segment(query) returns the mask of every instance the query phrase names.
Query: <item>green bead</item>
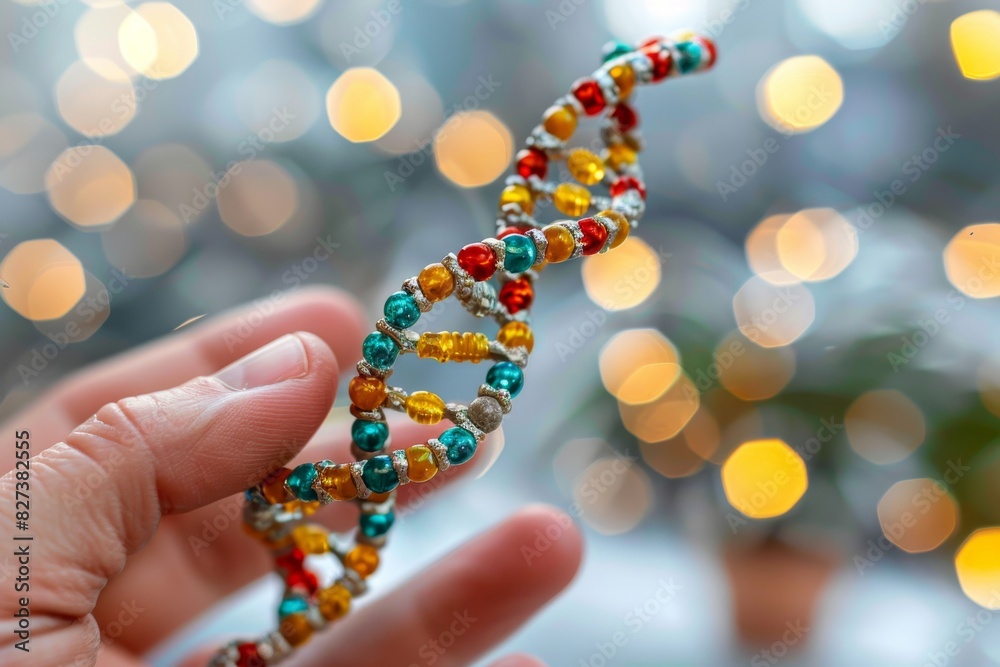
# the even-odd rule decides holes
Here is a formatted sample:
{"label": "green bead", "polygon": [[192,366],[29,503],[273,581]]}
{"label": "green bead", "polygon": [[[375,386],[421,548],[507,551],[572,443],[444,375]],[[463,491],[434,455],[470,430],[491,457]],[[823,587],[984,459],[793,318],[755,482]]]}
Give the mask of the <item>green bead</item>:
{"label": "green bead", "polygon": [[512,397],[516,396],[522,389],[524,380],[523,373],[517,365],[508,361],[502,361],[493,366],[487,373],[486,380],[487,384],[497,389],[503,389],[508,391]]}
{"label": "green bead", "polygon": [[410,327],[417,322],[420,316],[420,311],[415,299],[408,293],[404,291],[399,291],[389,296],[384,305],[384,314],[387,322],[394,327],[398,329],[404,329]]}
{"label": "green bead", "polygon": [[351,432],[353,440],[361,450],[368,452],[373,452],[381,450],[384,446],[389,434],[387,425],[383,422],[372,421],[359,419],[352,424]]}
{"label": "green bead", "polygon": [[463,464],[472,458],[476,451],[476,440],[472,433],[460,427],[453,427],[443,432],[438,440],[447,447],[447,459],[453,464]]}
{"label": "green bead", "polygon": [[613,59],[631,52],[633,51],[633,47],[626,43],[619,41],[611,41],[606,43],[602,49],[602,62],[607,62]]}
{"label": "green bead", "polygon": [[359,521],[361,530],[363,534],[369,537],[378,537],[387,533],[394,523],[395,517],[394,513],[391,511],[384,514],[362,514]]}
{"label": "green bead", "polygon": [[398,486],[398,477],[392,465],[391,459],[387,456],[381,455],[372,458],[365,462],[362,472],[362,478],[365,484],[372,493],[388,493]]}
{"label": "green bead", "polygon": [[398,355],[399,350],[392,338],[380,332],[373,332],[366,337],[363,343],[362,349],[365,360],[374,367],[383,370],[389,369],[394,363]]}
{"label": "green bead", "polygon": [[511,273],[522,273],[530,268],[534,264],[536,257],[536,250],[534,242],[530,237],[520,234],[512,234],[503,238],[505,249],[504,268]]}
{"label": "green bead", "polygon": [[304,612],[308,610],[308,603],[303,597],[289,597],[282,600],[278,609],[279,620],[294,613]]}
{"label": "green bead", "polygon": [[697,68],[701,60],[702,54],[702,50],[699,44],[692,42],[680,42],[675,45],[680,55],[678,62],[678,69],[682,74],[691,72]]}
{"label": "green bead", "polygon": [[285,482],[288,487],[296,498],[306,501],[313,501],[318,500],[317,494],[312,485],[317,476],[317,471],[315,465],[311,464],[303,464],[298,466],[290,473]]}

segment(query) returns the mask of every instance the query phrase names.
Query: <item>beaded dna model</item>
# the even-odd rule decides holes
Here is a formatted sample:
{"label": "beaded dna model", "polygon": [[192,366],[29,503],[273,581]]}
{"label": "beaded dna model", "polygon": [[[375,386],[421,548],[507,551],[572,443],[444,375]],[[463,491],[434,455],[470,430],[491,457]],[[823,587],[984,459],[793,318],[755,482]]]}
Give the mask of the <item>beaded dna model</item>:
{"label": "beaded dna model", "polygon": [[[636,111],[627,103],[635,86],[708,69],[717,59],[714,43],[687,30],[669,38],[651,38],[634,47],[613,41],[604,48],[603,65],[590,76],[575,81],[570,93],[548,108],[516,158],[516,175],[509,176],[500,197],[496,236],[470,245],[425,268],[385,301],[384,316],[363,343],[363,357],[349,386],[354,463],[318,462],[278,471],[247,491],[244,518],[247,531],[271,550],[286,588],[278,609],[279,628],[255,641],[235,641],[219,651],[210,663],[214,667],[267,667],[286,658],[315,632],[347,614],[354,599],[367,591],[366,579],[378,568],[380,551],[393,524],[396,489],[403,484],[426,482],[451,466],[469,462],[487,433],[497,429],[523,385],[523,371],[535,341],[527,319],[535,282],[543,265],[602,253],[621,245],[644,212],[646,192],[637,158],[641,146]],[[469,406],[448,403],[429,391],[408,392],[386,384],[400,353],[444,361],[495,361]],[[494,341],[482,333],[417,333],[410,330],[422,314],[452,294],[473,316],[494,318],[500,328]],[[436,439],[386,453],[389,435],[384,409],[403,411],[420,424],[435,424],[447,419],[453,424]],[[325,503],[353,500],[360,504],[359,526],[349,548],[323,527],[306,520]],[[579,117],[603,114],[601,157],[584,148],[566,149]],[[306,555],[331,554],[341,563],[339,578],[323,585],[304,563]],[[533,216],[535,204],[549,200],[558,211],[574,218],[596,209],[594,216],[540,225]],[[550,161],[562,159],[576,183],[546,181]],[[608,185],[610,197],[595,195],[585,186]],[[496,277],[499,291],[487,281]]]}

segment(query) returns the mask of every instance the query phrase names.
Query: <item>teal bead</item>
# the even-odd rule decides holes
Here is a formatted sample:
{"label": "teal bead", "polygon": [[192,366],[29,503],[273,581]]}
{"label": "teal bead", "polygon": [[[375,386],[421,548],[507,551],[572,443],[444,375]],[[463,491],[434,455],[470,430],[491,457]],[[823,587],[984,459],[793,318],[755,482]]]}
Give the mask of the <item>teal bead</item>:
{"label": "teal bead", "polygon": [[363,514],[360,518],[360,527],[363,534],[372,538],[381,536],[387,533],[394,523],[395,517],[394,512],[390,512],[383,514]]}
{"label": "teal bead", "polygon": [[289,597],[282,600],[278,609],[279,620],[291,614],[309,611],[308,610],[308,604],[307,600],[301,597]]}
{"label": "teal bead", "polygon": [[688,73],[696,69],[700,63],[702,55],[702,50],[699,44],[692,42],[680,42],[675,45],[680,55],[678,62],[678,69],[683,74]]}
{"label": "teal bead", "polygon": [[399,350],[392,338],[380,332],[373,332],[366,337],[363,343],[362,350],[365,360],[374,367],[382,370],[386,370],[392,367],[398,355]]}
{"label": "teal bead", "polygon": [[618,57],[629,53],[633,51],[633,47],[628,44],[620,41],[610,41],[603,46],[602,53],[602,62],[607,62]]}
{"label": "teal bead", "polygon": [[534,264],[536,257],[536,250],[534,242],[528,236],[520,234],[512,234],[503,238],[505,249],[504,268],[511,273],[522,273],[530,268]]}
{"label": "teal bead", "polygon": [[447,459],[453,464],[463,464],[472,458],[476,451],[476,440],[472,433],[467,430],[460,427],[453,427],[443,432],[438,440],[447,447]]}
{"label": "teal bead", "polygon": [[312,485],[317,476],[317,471],[315,465],[311,464],[303,464],[298,466],[290,473],[285,482],[288,487],[296,498],[306,501],[313,501],[318,500],[317,494]]}
{"label": "teal bead", "polygon": [[398,291],[390,296],[385,302],[383,311],[387,322],[394,327],[398,329],[403,329],[408,328],[417,322],[420,316],[420,311],[415,299],[408,293],[404,291]]}
{"label": "teal bead", "polygon": [[507,361],[502,361],[493,366],[487,373],[486,378],[486,383],[497,389],[503,389],[508,391],[512,397],[516,396],[522,390],[524,378],[522,370],[514,363]]}
{"label": "teal bead", "polygon": [[351,432],[353,440],[362,451],[369,452],[373,452],[381,450],[384,446],[389,434],[387,425],[383,422],[372,421],[359,419],[352,424]]}
{"label": "teal bead", "polygon": [[398,486],[398,477],[388,456],[383,455],[372,458],[365,462],[362,472],[362,478],[366,486],[374,493],[388,493]]}

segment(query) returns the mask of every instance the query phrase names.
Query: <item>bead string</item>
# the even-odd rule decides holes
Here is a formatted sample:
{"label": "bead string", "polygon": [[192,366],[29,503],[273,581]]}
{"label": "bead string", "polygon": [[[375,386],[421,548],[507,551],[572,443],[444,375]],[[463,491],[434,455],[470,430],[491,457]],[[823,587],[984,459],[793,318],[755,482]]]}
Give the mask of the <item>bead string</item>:
{"label": "bead string", "polygon": [[[255,641],[234,641],[216,653],[210,664],[216,667],[263,667],[276,664],[323,627],[347,614],[354,599],[364,594],[395,518],[396,489],[403,484],[426,482],[448,467],[468,462],[488,433],[498,429],[524,383],[523,371],[535,340],[527,318],[540,272],[547,264],[602,253],[621,245],[644,212],[646,191],[637,157],[642,148],[636,111],[627,103],[636,84],[646,84],[710,68],[717,58],[714,43],[687,30],[670,38],[651,38],[634,47],[614,41],[604,48],[604,64],[590,76],[574,81],[570,92],[546,110],[516,158],[516,173],[508,177],[500,196],[496,237],[470,244],[423,269],[384,302],[384,315],[362,345],[363,357],[350,384],[353,463],[317,462],[277,471],[246,492],[245,529],[270,549],[286,588],[278,608],[279,628]],[[476,397],[468,406],[446,402],[429,391],[408,392],[387,383],[399,354],[416,354],[418,358],[475,363],[494,361]],[[452,295],[475,317],[492,317],[500,326],[495,341],[478,332],[417,333],[410,330],[424,312]],[[429,441],[392,451],[384,409],[401,411],[420,424],[434,424],[446,419],[455,425]],[[352,500],[360,504],[359,526],[349,546],[321,526],[306,521],[323,504]],[[602,156],[583,148],[566,149],[581,115],[594,116],[605,113],[601,130]],[[331,554],[341,563],[341,575],[324,587],[305,565],[306,555]],[[536,203],[547,202],[564,215],[577,217],[596,209],[595,215],[543,225],[534,218]],[[546,180],[552,160],[563,160],[576,183]],[[587,186],[605,185],[611,197],[592,194]],[[499,291],[488,281],[496,277]]]}

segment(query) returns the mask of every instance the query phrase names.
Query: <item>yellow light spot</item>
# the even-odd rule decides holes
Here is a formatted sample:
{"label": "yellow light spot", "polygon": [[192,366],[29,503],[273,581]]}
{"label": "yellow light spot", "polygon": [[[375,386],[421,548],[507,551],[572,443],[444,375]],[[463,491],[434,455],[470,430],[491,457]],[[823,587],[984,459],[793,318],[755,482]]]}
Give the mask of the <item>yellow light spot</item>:
{"label": "yellow light spot", "polygon": [[[134,9],[119,1],[119,3],[91,7],[81,15],[74,27],[74,38],[78,55],[89,67],[93,63],[110,62],[128,74],[130,78],[136,78],[141,71],[132,67],[122,52],[120,41],[120,29],[125,20],[135,15]],[[130,38],[129,47],[135,51],[131,54],[136,58],[145,53],[139,60],[145,60],[142,64],[144,68],[155,55],[155,43],[131,42],[136,38],[142,38],[140,34]],[[102,70],[113,75],[118,74],[95,64],[94,68],[98,74],[102,74]],[[144,36],[156,38],[150,29]],[[142,28],[141,23],[137,27]]]}
{"label": "yellow light spot", "polygon": [[733,299],[734,314],[740,331],[750,340],[762,347],[777,347],[791,344],[804,334],[815,319],[815,302],[808,288],[800,283],[778,287],[755,275],[739,289]]}
{"label": "yellow light spot", "polygon": [[681,434],[688,448],[706,461],[714,461],[713,457],[716,453],[721,443],[721,436],[719,424],[704,402],[685,427]]}
{"label": "yellow light spot", "polygon": [[794,351],[788,347],[763,348],[748,341],[738,332],[732,332],[718,344],[714,355],[715,363],[712,368],[717,370],[721,384],[732,394],[744,400],[763,400],[777,395],[788,383],[795,373],[796,363]]}
{"label": "yellow light spot", "polygon": [[947,245],[944,252],[944,261],[946,273],[950,282],[960,291],[973,298],[991,298],[1000,295],[1000,273],[995,267],[1000,257],[1000,223],[985,223],[966,227],[958,232]]}
{"label": "yellow light spot", "polygon": [[1000,527],[991,527],[978,530],[969,537],[956,554],[955,565],[960,585],[967,596],[975,603],[987,609],[995,610],[1000,609]]}
{"label": "yellow light spot", "polygon": [[797,283],[800,279],[785,269],[778,255],[777,236],[783,225],[791,216],[787,214],[779,214],[767,217],[755,226],[748,235],[745,242],[745,251],[748,263],[755,273],[768,282],[778,285]]}
{"label": "yellow light spot", "polygon": [[820,281],[829,279],[841,273],[854,259],[858,251],[857,235],[853,227],[846,219],[833,209],[806,209],[790,217],[779,229],[775,239],[778,256],[783,268],[799,279],[807,281]]}
{"label": "yellow light spot", "polygon": [[400,97],[395,85],[374,68],[360,67],[346,70],[332,85],[326,94],[326,107],[329,120],[334,129],[351,142],[367,142],[376,140],[386,134],[399,120],[401,113]]}
{"label": "yellow light spot", "polygon": [[120,217],[135,201],[135,184],[133,176],[127,165],[108,149],[98,145],[86,145],[67,149],[53,162],[46,174],[45,181],[50,203],[57,212],[71,223],[84,228],[96,227],[108,224]]}
{"label": "yellow light spot", "polygon": [[67,314],[86,292],[86,280],[82,265],[73,253],[53,239],[37,239],[20,243],[13,248],[0,263],[0,280],[10,286],[0,289],[0,295],[11,308],[28,320],[47,320],[59,318]]}
{"label": "yellow light spot", "polygon": [[224,178],[229,180],[228,185],[218,190],[217,203],[223,222],[237,233],[247,236],[259,236],[272,233],[288,222],[297,209],[299,199],[298,188],[292,176],[275,162],[258,159],[234,165]]}
{"label": "yellow light spot", "polygon": [[579,508],[582,520],[601,533],[609,535],[622,534],[635,528],[650,509],[652,504],[652,489],[646,473],[637,466],[626,459],[617,457],[608,457],[597,460],[588,467],[577,481],[574,491],[574,498]]}
{"label": "yellow light spot", "polygon": [[958,65],[963,75],[967,78],[977,80],[990,80],[1000,76],[1000,12],[984,9],[965,14],[953,20],[950,31],[952,47]]}
{"label": "yellow light spot", "polygon": [[675,363],[658,363],[644,365],[637,369],[622,383],[617,393],[617,397],[620,402],[631,405],[639,405],[652,402],[664,394],[679,378],[682,372],[681,367]]}
{"label": "yellow light spot", "polygon": [[934,479],[922,478],[901,481],[891,486],[878,502],[877,514],[884,534],[893,544],[910,553],[921,553],[931,551],[941,545],[953,532],[958,522],[958,506],[944,485]]}
{"label": "yellow light spot", "polygon": [[798,133],[812,130],[826,123],[839,109],[843,100],[843,85],[839,74],[827,61],[816,55],[804,55],[790,58],[773,67],[762,79],[758,87],[758,107],[762,118],[776,129],[784,133]]}
{"label": "yellow light spot", "polygon": [[91,273],[84,269],[85,293],[70,310],[59,318],[33,321],[34,328],[51,340],[72,343],[82,342],[90,338],[103,326],[110,314],[111,308],[111,297],[105,285]]}
{"label": "yellow light spot", "polygon": [[727,499],[732,506],[748,517],[758,519],[776,517],[786,513],[795,506],[808,488],[808,476],[804,461],[790,446],[780,439],[764,439],[747,442],[739,446],[722,466],[722,482]]}
{"label": "yellow light spot", "polygon": [[263,20],[278,25],[289,25],[303,21],[310,17],[321,4],[321,0],[247,0],[247,6],[249,10]]}
{"label": "yellow light spot", "polygon": [[599,365],[602,382],[609,393],[618,397],[622,387],[635,372],[644,366],[663,363],[679,364],[680,356],[673,344],[656,329],[632,329],[616,333],[602,348],[599,358]]}
{"label": "yellow light spot", "polygon": [[507,127],[491,113],[482,110],[450,116],[434,136],[433,150],[438,168],[445,177],[462,187],[477,187],[491,182],[503,174],[511,161],[513,144],[511,134]]}
{"label": "yellow light spot", "polygon": [[89,66],[81,61],[74,63],[61,75],[56,84],[56,101],[60,115],[69,125],[82,134],[91,137],[101,137],[119,132],[133,119],[136,111],[136,93],[129,76],[112,62],[105,60],[90,61]]}
{"label": "yellow light spot", "polygon": [[924,417],[919,407],[903,394],[895,390],[875,390],[863,394],[850,405],[845,416],[846,433],[852,448],[860,455],[873,463],[882,464],[894,463],[905,459],[924,441],[926,433]]}
{"label": "yellow light spot", "polygon": [[186,70],[196,59],[199,51],[198,37],[194,26],[185,14],[169,2],[148,2],[137,7],[135,11],[124,19],[118,33],[121,52],[132,67],[151,79],[167,79],[176,77]]}
{"label": "yellow light spot", "polygon": [[18,113],[0,117],[0,186],[17,194],[32,194],[44,190],[44,175],[52,162],[68,145],[65,135],[57,128],[39,115],[34,113]]}
{"label": "yellow light spot", "polygon": [[668,440],[680,433],[698,410],[700,405],[700,396],[697,388],[688,376],[678,369],[670,372],[679,374],[677,378],[668,389],[651,402],[640,404],[630,404],[619,401],[619,411],[623,424],[627,430],[641,440],[652,443]]}
{"label": "yellow light spot", "polygon": [[152,200],[140,200],[109,229],[102,234],[102,245],[109,262],[127,275],[142,278],[152,277],[166,272],[182,257],[186,247],[183,223],[162,203]]}
{"label": "yellow light spot", "polygon": [[984,361],[977,374],[977,384],[980,394],[981,401],[988,410],[1000,418],[1000,355]]}
{"label": "yellow light spot", "polygon": [[685,477],[693,474],[702,468],[705,462],[703,458],[691,450],[682,438],[675,438],[668,441],[656,443],[650,443],[640,442],[640,452],[644,460],[648,465],[666,478],[673,479]]}
{"label": "yellow light spot", "polygon": [[639,237],[630,237],[618,247],[608,252],[585,258],[582,268],[583,283],[588,295],[592,301],[607,310],[622,310],[634,307],[644,302],[658,287],[661,277],[660,262],[656,251]]}

